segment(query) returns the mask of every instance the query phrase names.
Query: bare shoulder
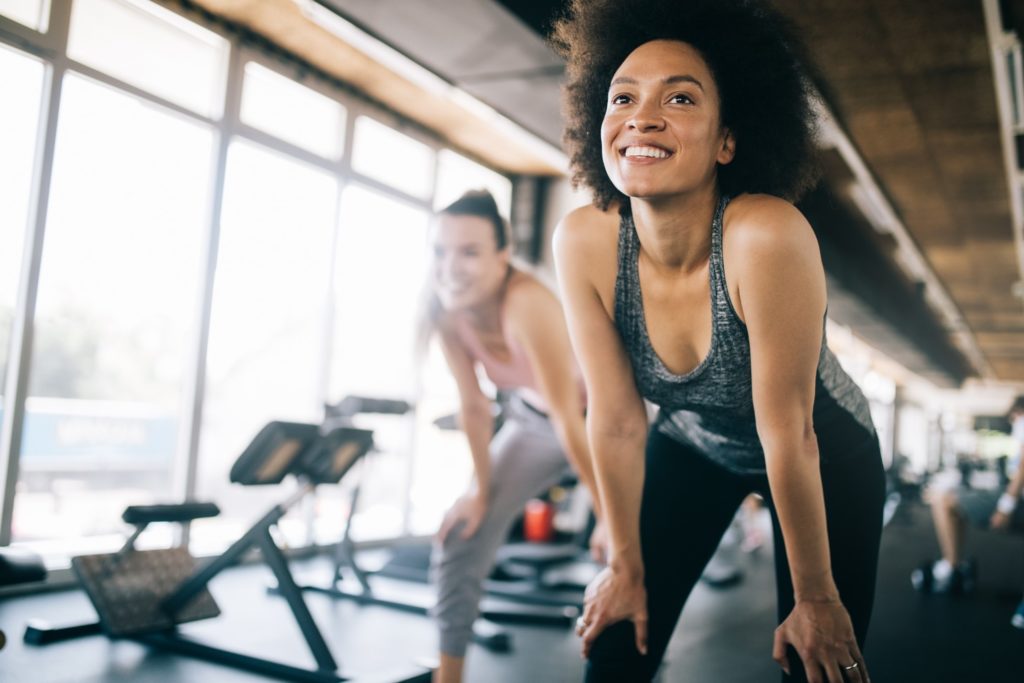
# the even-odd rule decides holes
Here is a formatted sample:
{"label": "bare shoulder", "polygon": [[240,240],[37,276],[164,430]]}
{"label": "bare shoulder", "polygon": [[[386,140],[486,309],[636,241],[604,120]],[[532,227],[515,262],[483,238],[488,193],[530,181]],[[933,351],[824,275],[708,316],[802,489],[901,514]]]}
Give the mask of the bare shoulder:
{"label": "bare shoulder", "polygon": [[547,286],[531,273],[520,270],[514,270],[509,280],[505,294],[505,303],[506,311],[510,314],[528,314],[532,311],[558,304],[557,296]]}
{"label": "bare shoulder", "polygon": [[613,207],[603,211],[590,204],[573,210],[566,215],[556,228],[553,238],[556,252],[563,256],[570,257],[581,255],[588,257],[598,255],[612,247],[613,253],[617,243],[619,216],[617,209]]}
{"label": "bare shoulder", "polygon": [[810,257],[820,259],[817,240],[809,223],[800,211],[789,202],[774,196],[759,194],[737,196],[728,206],[724,220],[723,233],[723,243],[726,250],[743,262],[752,259],[760,261],[777,258]]}

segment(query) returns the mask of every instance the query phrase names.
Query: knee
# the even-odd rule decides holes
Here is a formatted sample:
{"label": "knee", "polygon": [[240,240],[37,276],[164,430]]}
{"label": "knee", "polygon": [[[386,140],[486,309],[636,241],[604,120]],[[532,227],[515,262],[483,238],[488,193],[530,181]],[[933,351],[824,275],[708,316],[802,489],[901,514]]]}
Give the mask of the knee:
{"label": "knee", "polygon": [[936,509],[948,514],[958,514],[960,505],[959,497],[954,490],[944,490],[937,495],[933,504]]}
{"label": "knee", "polygon": [[451,531],[444,541],[435,543],[432,553],[430,570],[433,578],[440,584],[480,582],[484,577],[493,561],[493,557],[488,557],[489,551],[476,535],[467,539],[461,536],[461,525]]}

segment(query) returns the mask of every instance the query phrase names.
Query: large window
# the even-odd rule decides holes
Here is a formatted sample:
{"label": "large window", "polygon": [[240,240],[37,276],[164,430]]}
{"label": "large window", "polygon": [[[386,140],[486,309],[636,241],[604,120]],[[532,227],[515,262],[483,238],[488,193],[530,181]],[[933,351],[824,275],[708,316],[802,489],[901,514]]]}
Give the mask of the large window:
{"label": "large window", "polygon": [[336,159],[341,156],[344,134],[345,110],[338,102],[269,69],[255,62],[246,62],[240,115],[243,122],[302,148],[327,158]]}
{"label": "large window", "polygon": [[352,163],[353,169],[364,175],[396,188],[412,196],[424,199],[430,198],[434,161],[434,153],[429,147],[366,116],[360,116],[356,121]]}
{"label": "large window", "polygon": [[434,205],[435,209],[439,210],[451,203],[468,190],[484,189],[490,192],[495,199],[499,211],[507,220],[510,216],[512,197],[512,182],[507,178],[483,166],[449,150],[442,150],[438,156],[438,177]]}
{"label": "large window", "polygon": [[[427,258],[426,242],[429,213],[355,184],[345,189],[341,204],[341,220],[334,273],[336,304],[329,400],[335,401],[349,394],[412,400],[417,389],[414,349],[418,305],[424,281]],[[360,423],[374,430],[378,450],[365,466],[359,510],[353,520],[353,533],[360,538],[395,536],[403,532],[409,469],[413,448],[412,415],[401,417],[387,416],[364,418]],[[337,522],[324,517],[319,524],[330,530]],[[329,492],[320,497],[330,500]]]}
{"label": "large window", "polygon": [[50,2],[47,0],[0,0],[0,14],[39,32],[45,32],[47,28]]}
{"label": "large window", "polygon": [[222,102],[228,55],[228,43],[218,35],[204,29],[153,3],[136,0],[74,0],[67,53],[72,58],[205,116],[213,118],[219,115]]}
{"label": "large window", "polygon": [[[0,410],[24,407],[17,460],[12,517],[0,521],[11,529],[12,542],[39,550],[57,567],[73,555],[117,549],[126,535],[121,515],[127,505],[180,500],[183,495],[217,502],[223,514],[193,524],[190,539],[196,554],[218,553],[295,485],[243,488],[229,483],[230,467],[258,431],[271,419],[320,423],[324,404],[352,394],[409,400],[416,408],[407,415],[359,417],[356,423],[375,430],[376,452],[341,486],[324,486],[315,500],[281,520],[282,539],[290,546],[335,542],[350,517],[357,540],[434,532],[441,514],[468,481],[471,465],[462,433],[439,430],[432,421],[457,409],[456,390],[435,343],[416,361],[417,319],[428,266],[431,210],[471,188],[490,188],[506,216],[511,204],[510,180],[431,141],[430,136],[383,123],[393,117],[279,54],[273,56],[176,5],[146,0],[0,0],[0,142],[0,380],[15,372],[29,381],[0,401]],[[31,364],[10,353],[10,336],[20,299],[30,302]],[[38,280],[22,284],[26,245],[42,248]],[[173,526],[158,527],[140,539],[142,548],[173,542]],[[33,171],[42,172],[45,220],[34,221]],[[60,92],[53,125],[43,126],[45,107]],[[9,45],[11,34],[28,43],[35,58]],[[350,510],[352,489],[362,484],[358,511]],[[48,25],[69,27],[65,43]]]}
{"label": "large window", "polygon": [[[223,549],[281,494],[258,489],[245,490],[228,482],[230,466],[261,427],[271,420],[318,422],[322,415],[321,371],[325,336],[324,321],[329,279],[330,256],[337,201],[337,182],[331,175],[245,141],[233,143],[228,160],[208,355],[206,390],[199,460],[198,498],[215,500],[223,511],[220,517],[195,524],[194,544],[201,552]],[[282,526],[292,544],[307,542],[301,519],[288,518]]]}
{"label": "large window", "polygon": [[66,551],[117,547],[123,506],[170,498],[183,375],[201,277],[199,257],[207,220],[214,137],[209,129],[73,73],[65,76],[38,295],[33,354],[12,533],[13,540]]}
{"label": "large window", "polygon": [[4,93],[4,105],[0,107],[0,412],[3,408],[2,396],[6,380],[6,370],[11,328],[16,302],[25,234],[27,229],[31,197],[32,170],[35,164],[35,150],[40,120],[43,82],[45,70],[43,64],[34,59],[0,45],[0,92]]}

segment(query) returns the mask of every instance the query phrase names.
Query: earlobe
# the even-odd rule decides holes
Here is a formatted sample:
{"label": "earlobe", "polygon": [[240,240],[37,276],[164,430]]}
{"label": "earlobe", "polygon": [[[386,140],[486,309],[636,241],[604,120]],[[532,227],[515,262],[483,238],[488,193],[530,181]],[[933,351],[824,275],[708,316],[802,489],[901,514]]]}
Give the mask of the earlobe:
{"label": "earlobe", "polygon": [[717,157],[717,162],[722,165],[726,165],[732,161],[735,155],[735,138],[732,132],[727,129],[724,130],[723,142],[719,153]]}

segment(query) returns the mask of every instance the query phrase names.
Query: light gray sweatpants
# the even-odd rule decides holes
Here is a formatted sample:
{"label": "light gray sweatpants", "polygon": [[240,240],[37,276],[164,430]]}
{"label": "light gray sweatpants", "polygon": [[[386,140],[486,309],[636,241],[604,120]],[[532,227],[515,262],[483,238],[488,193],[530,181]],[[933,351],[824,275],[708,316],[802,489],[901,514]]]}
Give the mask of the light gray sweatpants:
{"label": "light gray sweatpants", "polygon": [[431,613],[439,625],[441,653],[464,658],[472,633],[472,625],[478,614],[483,582],[492,570],[497,549],[505,542],[515,518],[522,513],[526,502],[559,483],[570,468],[550,421],[539,413],[524,405],[519,397],[512,397],[504,423],[490,444],[491,478],[488,509],[478,530],[470,539],[461,539],[462,524],[453,527],[443,544],[435,544],[432,557],[432,573],[438,588],[438,601]]}

